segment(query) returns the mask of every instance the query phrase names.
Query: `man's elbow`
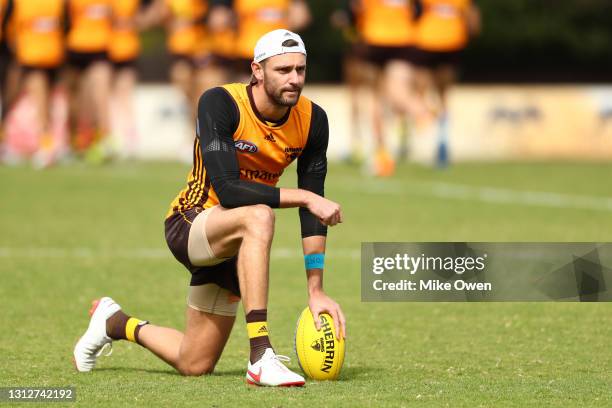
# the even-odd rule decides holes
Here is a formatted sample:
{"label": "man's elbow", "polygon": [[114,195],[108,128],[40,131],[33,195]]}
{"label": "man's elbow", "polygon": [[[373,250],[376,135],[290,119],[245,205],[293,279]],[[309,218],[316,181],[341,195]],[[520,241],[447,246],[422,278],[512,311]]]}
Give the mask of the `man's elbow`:
{"label": "man's elbow", "polygon": [[238,206],[236,202],[236,196],[237,198],[236,190],[233,185],[231,180],[227,180],[211,178],[211,182],[212,186],[217,196],[220,205],[225,208],[234,208]]}
{"label": "man's elbow", "polygon": [[224,190],[217,192],[219,203],[222,207],[227,208],[235,208],[239,206],[239,205],[236,199],[236,194],[234,194],[230,191]]}

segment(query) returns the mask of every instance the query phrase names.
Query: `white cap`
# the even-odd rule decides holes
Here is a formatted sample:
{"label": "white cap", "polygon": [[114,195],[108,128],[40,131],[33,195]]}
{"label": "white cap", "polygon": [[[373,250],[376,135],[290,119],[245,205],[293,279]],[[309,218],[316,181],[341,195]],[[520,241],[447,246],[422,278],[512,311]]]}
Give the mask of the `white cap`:
{"label": "white cap", "polygon": [[[304,43],[299,35],[285,29],[278,29],[264,34],[256,43],[254,51],[254,62],[260,62],[270,57],[287,53],[301,53],[306,55],[306,51]],[[297,42],[297,45],[291,46],[282,46],[288,39]]]}

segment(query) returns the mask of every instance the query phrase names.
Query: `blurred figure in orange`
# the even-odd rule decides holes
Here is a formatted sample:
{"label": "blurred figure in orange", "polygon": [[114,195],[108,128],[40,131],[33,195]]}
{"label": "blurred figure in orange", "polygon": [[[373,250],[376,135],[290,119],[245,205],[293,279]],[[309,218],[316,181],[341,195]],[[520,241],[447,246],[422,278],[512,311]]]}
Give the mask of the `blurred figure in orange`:
{"label": "blurred figure in orange", "polygon": [[8,68],[10,56],[6,40],[6,18],[5,20],[7,5],[7,0],[0,0],[0,142],[2,137],[1,131],[3,120],[6,108],[5,101],[5,79]]}
{"label": "blurred figure in orange", "polygon": [[330,21],[332,26],[340,30],[343,38],[348,45],[348,47],[343,56],[343,66],[342,73],[344,82],[348,86],[350,103],[350,144],[349,151],[345,152],[344,160],[350,164],[361,164],[363,160],[365,152],[363,150],[363,140],[360,120],[362,115],[360,107],[361,101],[360,94],[363,87],[374,82],[373,78],[375,74],[368,63],[362,59],[360,51],[361,47],[360,39],[356,27],[356,16],[354,12],[355,6],[351,6],[351,0],[341,1],[339,7],[334,11],[330,17]]}
{"label": "blurred figure in orange", "polygon": [[449,161],[448,144],[448,116],[447,95],[449,89],[456,79],[456,71],[463,51],[467,45],[470,37],[477,35],[480,31],[480,12],[476,5],[470,0],[421,0],[423,12],[417,26],[416,42],[418,49],[417,63],[420,67],[418,75],[419,88],[427,94],[426,102],[430,109],[437,115],[437,132],[438,144],[436,157],[438,166],[443,167],[447,166]]}
{"label": "blurred figure in orange", "polygon": [[[65,111],[63,123],[53,110],[59,108],[62,103],[52,91],[60,67],[64,59],[64,37],[62,20],[65,12],[63,0],[9,0],[7,15],[15,31],[14,53],[22,72],[19,84],[20,95],[9,108],[10,110],[6,122],[6,154],[15,156],[32,154],[35,166],[45,167],[54,163],[57,158],[67,150],[67,135],[65,127]],[[27,143],[30,148],[24,148]]]}
{"label": "blurred figure in orange", "polygon": [[98,163],[108,159],[110,152],[106,140],[110,131],[109,99],[111,86],[112,69],[108,56],[108,50],[112,32],[112,0],[67,0],[68,10],[69,27],[67,40],[68,60],[71,70],[71,83],[76,85],[77,90],[73,95],[71,106],[74,120],[73,125],[76,129],[75,147],[79,151],[87,151],[86,157],[90,162]]}
{"label": "blurred figure in orange", "polygon": [[167,45],[173,59],[172,65],[170,69],[170,75],[172,83],[184,92],[191,107],[191,117],[195,118],[194,102],[198,96],[194,88],[195,69],[194,62],[194,57],[205,34],[204,20],[206,15],[207,5],[204,0],[165,0],[170,14],[166,25],[167,33]]}
{"label": "blurred figure in orange", "polygon": [[[198,100],[202,93],[207,89],[227,82],[230,72],[234,42],[233,15],[229,7],[224,2],[200,0],[155,0],[142,16],[140,25],[144,28],[163,23],[166,29],[166,44],[172,59],[170,70],[171,83],[185,96],[185,103],[188,109],[188,117],[194,132]],[[185,159],[191,160],[193,137],[191,132],[188,137],[181,141]]]}
{"label": "blurred figure in orange", "polygon": [[205,30],[196,49],[194,62],[195,66],[195,73],[194,77],[195,83],[194,106],[197,106],[200,95],[207,89],[227,83],[232,75],[235,40],[235,20],[230,6],[227,1],[211,0],[208,4],[205,22]]}
{"label": "blurred figure in orange", "polygon": [[139,13],[143,7],[149,5],[150,1],[138,0],[113,0],[112,7],[112,32],[108,52],[110,60],[113,65],[113,82],[111,98],[111,110],[112,144],[113,154],[120,158],[128,158],[134,156],[138,141],[133,98],[138,76],[136,63],[141,51],[141,46],[139,34]]}
{"label": "blurred figure in orange", "polygon": [[[374,94],[374,102],[372,106],[372,121],[375,153],[371,165],[371,170],[374,175],[382,177],[392,176],[395,169],[395,161],[385,141],[384,116],[384,109],[387,105],[402,122],[408,117],[415,119],[423,116],[425,112],[419,98],[415,96],[415,77],[414,60],[416,51],[415,46],[415,21],[416,16],[415,3],[410,0],[360,0],[352,2],[352,8],[355,13],[360,42],[357,52],[363,60],[367,61],[373,73],[371,86]],[[407,131],[406,125],[403,130]]]}
{"label": "blurred figure in orange", "polygon": [[194,57],[203,50],[203,43],[205,35],[205,20],[208,3],[204,0],[156,0],[142,18],[144,28],[156,24],[164,23],[166,30],[166,44],[172,60],[170,70],[170,79],[173,85],[185,95],[189,105],[191,117],[195,118],[194,100],[200,96],[194,88],[195,72]]}
{"label": "blurred figure in orange", "polygon": [[[18,64],[15,60],[14,54],[15,40],[15,25],[9,18],[10,10],[13,6],[13,3],[6,0],[0,0],[0,91],[2,114],[0,124],[3,125],[9,108],[15,99],[19,90],[20,75],[21,71]],[[0,125],[0,133],[5,128]]]}
{"label": "blurred figure in orange", "polygon": [[304,0],[232,0],[232,7],[236,16],[237,26],[237,33],[235,53],[238,80],[245,82],[249,80],[251,73],[251,63],[253,59],[253,50],[258,39],[266,33],[277,29],[284,28],[296,32],[303,30],[311,21],[310,9]]}

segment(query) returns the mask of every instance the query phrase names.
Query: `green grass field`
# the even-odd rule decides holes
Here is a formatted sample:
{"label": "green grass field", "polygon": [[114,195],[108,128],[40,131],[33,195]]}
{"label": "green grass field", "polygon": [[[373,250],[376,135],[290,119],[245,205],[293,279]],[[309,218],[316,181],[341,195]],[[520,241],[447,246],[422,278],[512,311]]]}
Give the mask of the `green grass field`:
{"label": "green grass field", "polygon": [[[361,303],[359,251],[361,241],[612,241],[612,164],[475,164],[455,166],[444,172],[417,166],[401,167],[397,176],[389,180],[369,179],[351,167],[331,166],[325,192],[343,205],[346,223],[329,231],[325,288],[343,307],[349,324],[345,365],[339,382],[309,382],[304,389],[254,389],[243,384],[249,345],[241,311],[235,330],[213,376],[184,378],[137,345],[117,341],[112,357],[101,358],[94,372],[77,375],[71,363],[72,347],[88,323],[87,311],[93,298],[108,294],[116,299],[127,312],[161,325],[183,328],[188,272],[170,255],[163,238],[163,218],[170,201],[183,185],[187,167],[176,164],[123,164],[95,168],[75,164],[42,172],[23,167],[0,169],[0,319],[0,386],[76,386],[78,406],[306,406],[447,406],[451,407],[552,406],[612,406],[612,308],[609,304],[547,303]],[[294,357],[291,366],[297,368],[292,342],[296,318],[307,302],[297,210],[279,210],[272,260],[269,317],[273,344],[279,353]],[[289,169],[282,185],[294,185],[294,170]]]}

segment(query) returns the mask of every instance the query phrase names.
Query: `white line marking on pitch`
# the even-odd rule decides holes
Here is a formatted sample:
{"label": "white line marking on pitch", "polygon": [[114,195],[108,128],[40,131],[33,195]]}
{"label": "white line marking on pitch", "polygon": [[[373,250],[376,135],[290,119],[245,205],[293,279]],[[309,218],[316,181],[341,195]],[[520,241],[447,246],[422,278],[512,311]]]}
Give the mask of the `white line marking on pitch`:
{"label": "white line marking on pitch", "polygon": [[387,181],[383,182],[372,183],[365,187],[360,185],[360,194],[375,194],[431,196],[439,198],[479,201],[489,203],[526,205],[566,209],[575,209],[605,211],[612,211],[612,197],[604,197],[547,192],[529,191],[522,191],[488,186],[482,187],[440,182],[404,183]]}
{"label": "white line marking on pitch", "polygon": [[[173,259],[172,254],[168,249],[156,248],[115,249],[111,248],[98,249],[82,247],[68,248],[38,247],[14,247],[0,247],[0,258],[82,258],[86,259],[93,258],[118,258],[141,259]],[[273,248],[271,255],[272,259],[286,259],[302,257],[303,255],[302,250],[298,248],[294,249],[288,248]],[[360,259],[360,249],[350,249],[344,248],[335,250],[332,248],[326,252],[334,257],[354,259]]]}

